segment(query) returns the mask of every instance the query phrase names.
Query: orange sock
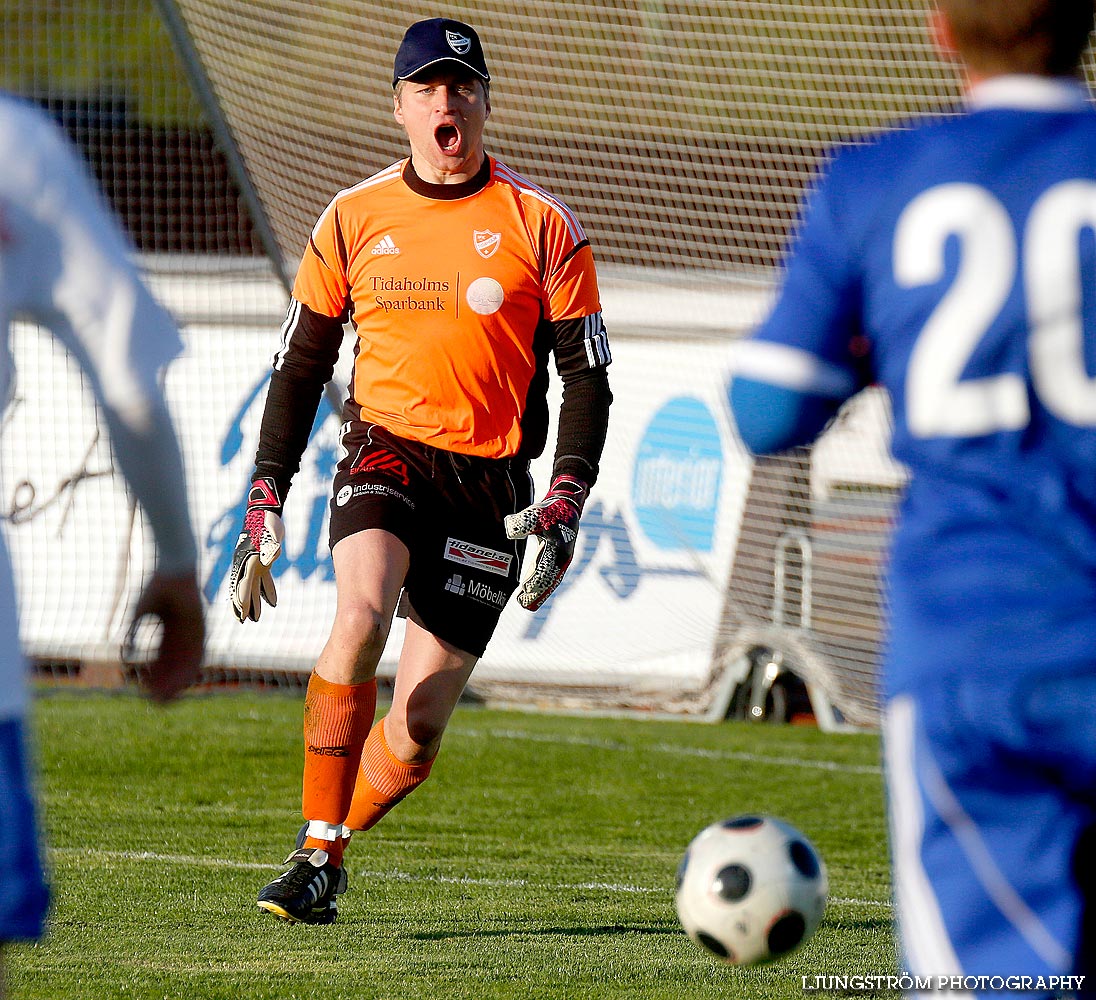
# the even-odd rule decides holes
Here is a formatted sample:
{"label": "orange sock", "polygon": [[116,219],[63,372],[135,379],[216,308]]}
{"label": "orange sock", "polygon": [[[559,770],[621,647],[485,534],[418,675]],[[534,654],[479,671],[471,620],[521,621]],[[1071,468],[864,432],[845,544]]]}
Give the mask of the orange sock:
{"label": "orange sock", "polygon": [[406,763],[395,757],[387,744],[384,734],[384,720],[380,719],[372,728],[366,740],[351,806],[344,823],[351,830],[367,830],[381,820],[389,811],[427,778],[433,765],[433,759],[422,763]]}
{"label": "orange sock", "polygon": [[[313,672],[309,680],[304,709],[304,732],[305,754],[302,805],[304,819],[322,821],[334,826],[342,824],[350,808],[363,746],[375,714],[377,695],[376,680],[356,685],[345,685],[328,682]],[[304,844],[309,847],[323,847],[331,854],[333,863],[340,863],[344,842],[341,836],[330,842],[309,837]]]}

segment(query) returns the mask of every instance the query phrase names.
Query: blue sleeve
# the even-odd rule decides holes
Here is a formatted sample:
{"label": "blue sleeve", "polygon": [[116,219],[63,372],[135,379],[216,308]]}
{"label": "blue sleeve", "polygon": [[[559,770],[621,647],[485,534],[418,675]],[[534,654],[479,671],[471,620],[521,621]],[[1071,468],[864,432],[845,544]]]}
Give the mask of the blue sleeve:
{"label": "blue sleeve", "polygon": [[748,450],[755,455],[771,453],[810,443],[818,436],[837,411],[839,404],[833,399],[812,394],[806,394],[747,378],[732,378],[728,388],[728,398],[740,438]]}
{"label": "blue sleeve", "polygon": [[862,242],[855,234],[856,218],[862,218],[865,195],[850,178],[842,156],[837,156],[828,176],[817,185],[807,203],[797,240],[787,264],[780,293],[766,321],[746,340],[736,345],[727,391],[729,404],[742,441],[756,455],[810,443],[826,426],[844,401],[872,382],[870,345],[862,333],[860,280],[861,267],[856,254]]}

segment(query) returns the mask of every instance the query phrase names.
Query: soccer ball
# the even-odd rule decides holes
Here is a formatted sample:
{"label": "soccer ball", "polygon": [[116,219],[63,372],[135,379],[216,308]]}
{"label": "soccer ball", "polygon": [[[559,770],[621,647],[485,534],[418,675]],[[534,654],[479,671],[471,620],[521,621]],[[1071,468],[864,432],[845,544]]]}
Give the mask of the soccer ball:
{"label": "soccer ball", "polygon": [[790,824],[770,816],[738,816],[706,827],[691,841],[678,867],[675,902],[680,922],[691,939],[721,961],[733,965],[750,965],[772,961],[795,950],[814,933],[820,921],[827,901],[828,881],[825,865],[810,841]]}

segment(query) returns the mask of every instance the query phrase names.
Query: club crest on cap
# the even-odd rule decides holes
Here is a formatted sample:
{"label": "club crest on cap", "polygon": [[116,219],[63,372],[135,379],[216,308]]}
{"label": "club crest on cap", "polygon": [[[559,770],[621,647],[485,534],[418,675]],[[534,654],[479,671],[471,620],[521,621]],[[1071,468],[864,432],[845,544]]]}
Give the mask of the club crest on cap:
{"label": "club crest on cap", "polygon": [[491,80],[479,38],[474,28],[462,22],[444,18],[432,18],[415,22],[405,32],[394,61],[393,86],[401,79],[408,79],[438,63],[456,62],[472,72],[486,83]]}
{"label": "club crest on cap", "polygon": [[467,54],[470,50],[471,46],[471,39],[457,32],[447,29],[445,32],[445,37],[448,44],[455,52],[461,55]]}

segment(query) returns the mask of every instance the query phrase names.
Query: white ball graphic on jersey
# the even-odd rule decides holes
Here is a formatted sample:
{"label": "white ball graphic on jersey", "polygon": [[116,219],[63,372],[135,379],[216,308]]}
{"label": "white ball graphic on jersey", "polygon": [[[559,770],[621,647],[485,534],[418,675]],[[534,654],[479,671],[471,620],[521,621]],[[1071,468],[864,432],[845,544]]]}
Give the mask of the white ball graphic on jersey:
{"label": "white ball graphic on jersey", "polygon": [[502,305],[504,298],[504,291],[500,283],[493,278],[484,276],[476,279],[469,285],[466,294],[466,299],[469,305],[478,315],[489,315],[495,313]]}

